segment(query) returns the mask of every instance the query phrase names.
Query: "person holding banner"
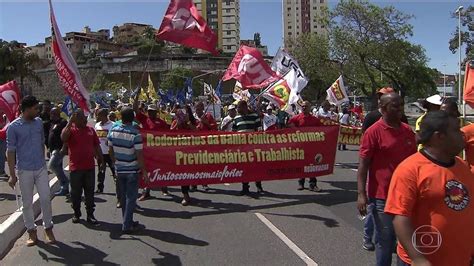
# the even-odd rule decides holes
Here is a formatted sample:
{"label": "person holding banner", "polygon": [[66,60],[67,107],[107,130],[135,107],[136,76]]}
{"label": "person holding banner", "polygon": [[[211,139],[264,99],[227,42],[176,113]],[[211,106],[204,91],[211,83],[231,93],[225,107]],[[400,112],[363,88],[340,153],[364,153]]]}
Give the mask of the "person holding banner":
{"label": "person holding banner", "polygon": [[21,197],[23,205],[22,210],[24,223],[28,233],[27,246],[33,246],[37,244],[38,240],[33,207],[34,186],[39,195],[42,214],[43,225],[45,229],[46,239],[46,243],[51,244],[56,242],[53,232],[52,211],[50,194],[49,179],[44,157],[45,151],[44,145],[45,141],[44,128],[41,120],[38,116],[39,111],[38,100],[32,96],[25,96],[21,102],[21,116],[13,121],[8,127],[7,132],[7,157],[10,175],[8,183],[11,188],[14,189],[18,180],[22,197]]}
{"label": "person holding banner", "polygon": [[[243,100],[238,103],[237,109],[238,114],[234,119],[232,130],[235,132],[243,133],[244,132],[254,132],[258,131],[259,127],[261,127],[261,121],[259,115],[255,113],[250,113],[247,102]],[[240,193],[242,195],[249,195],[249,183],[242,183],[242,189]],[[261,181],[255,182],[258,194],[264,193]]]}
{"label": "person holding banner", "polygon": [[[163,120],[158,117],[158,108],[154,105],[149,105],[147,108],[147,115],[139,107],[139,102],[140,90],[135,97],[133,105],[133,109],[136,114],[135,119],[141,124],[141,128],[145,130],[169,130],[169,125]],[[143,189],[142,194],[138,200],[143,201],[151,198],[150,189],[145,187]],[[166,187],[161,188],[163,196],[169,195]]]}
{"label": "person holding banner", "polygon": [[[311,106],[309,101],[304,101],[301,105],[302,109],[302,113],[292,117],[288,122],[288,127],[301,127],[322,126],[323,124],[319,119],[311,114]],[[323,190],[317,186],[317,181],[316,177],[314,177],[309,179],[309,191],[321,192]],[[304,185],[305,181],[305,177],[298,180],[299,185],[298,190],[303,190],[305,189]]]}
{"label": "person holding banner", "polygon": [[[392,257],[395,241],[395,235],[392,222],[392,217],[384,212],[388,191],[393,173],[398,165],[404,160],[416,152],[416,145],[415,134],[409,125],[401,122],[402,112],[402,98],[396,93],[389,93],[381,96],[380,101],[380,106],[383,116],[364,133],[362,142],[359,153],[360,157],[357,175],[358,183],[358,192],[357,207],[361,216],[367,216],[368,203],[373,204],[372,214],[374,218],[376,235],[376,265],[391,265]],[[369,178],[367,184],[367,176],[369,173]]]}
{"label": "person holding banner", "polygon": [[231,104],[227,109],[227,111],[228,115],[223,119],[220,126],[220,130],[222,131],[231,132],[232,130],[233,121],[237,114],[235,105]]}
{"label": "person holding banner", "polygon": [[[182,109],[176,109],[175,112],[176,115],[173,121],[170,129],[175,130],[192,131],[197,129],[197,124],[198,124],[190,106],[187,105],[184,112]],[[183,195],[183,199],[181,203],[183,206],[187,206],[191,203],[191,199],[189,195],[190,186],[181,186],[181,190]]]}
{"label": "person holding banner", "polygon": [[273,113],[273,108],[271,104],[269,104],[266,108],[266,113],[263,114],[263,130],[265,131],[274,130],[278,128],[277,126],[278,118]]}

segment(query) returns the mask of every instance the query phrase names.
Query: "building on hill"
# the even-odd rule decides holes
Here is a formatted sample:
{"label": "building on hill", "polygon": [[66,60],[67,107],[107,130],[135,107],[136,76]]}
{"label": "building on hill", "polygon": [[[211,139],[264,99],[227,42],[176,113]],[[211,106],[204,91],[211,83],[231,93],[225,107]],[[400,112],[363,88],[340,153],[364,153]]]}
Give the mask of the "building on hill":
{"label": "building on hill", "polygon": [[113,41],[118,44],[127,44],[131,43],[135,41],[143,35],[148,28],[154,28],[150,25],[137,23],[125,23],[122,25],[113,27]]}

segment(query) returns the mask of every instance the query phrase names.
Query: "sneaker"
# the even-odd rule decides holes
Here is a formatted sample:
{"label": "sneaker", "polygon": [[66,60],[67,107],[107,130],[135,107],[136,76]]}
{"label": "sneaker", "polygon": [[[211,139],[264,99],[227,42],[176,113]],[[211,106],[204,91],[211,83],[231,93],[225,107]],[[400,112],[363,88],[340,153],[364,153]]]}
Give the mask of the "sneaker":
{"label": "sneaker", "polygon": [[92,215],[91,215],[87,217],[87,223],[89,223],[91,225],[99,225],[99,223],[96,218]]}
{"label": "sneaker", "polygon": [[45,239],[47,244],[52,244],[56,243],[56,240],[53,232],[52,227],[51,228],[45,229]]}
{"label": "sneaker", "polygon": [[94,192],[99,194],[102,193],[103,193],[103,189],[98,189]]}
{"label": "sneaker", "polygon": [[76,216],[73,216],[72,221],[72,223],[76,224],[80,222],[80,217]]}
{"label": "sneaker", "polygon": [[150,199],[151,197],[149,193],[143,193],[138,200],[140,201],[144,201]]}
{"label": "sneaker", "polygon": [[362,246],[364,250],[370,251],[374,251],[375,249],[375,245],[369,240],[364,240],[363,244]]}
{"label": "sneaker", "polygon": [[140,226],[139,222],[135,221],[132,224],[131,228],[124,230],[122,230],[122,234],[133,234],[140,230]]}
{"label": "sneaker", "polygon": [[322,192],[322,189],[316,186],[310,186],[309,190],[315,192]]}
{"label": "sneaker", "polygon": [[208,190],[209,192],[209,188],[210,189],[208,185],[203,185],[202,188],[203,186],[203,190],[207,192]]}
{"label": "sneaker", "polygon": [[304,185],[300,185],[297,189],[299,191],[301,191],[305,189]]}
{"label": "sneaker", "polygon": [[257,189],[257,193],[259,194],[263,194],[265,192],[263,188],[262,187],[258,187]]}
{"label": "sneaker", "polygon": [[122,208],[121,202],[119,201],[117,201],[116,208]]}
{"label": "sneaker", "polygon": [[29,230],[28,233],[28,238],[26,242],[26,245],[29,247],[36,245],[38,241],[37,232],[36,230]]}
{"label": "sneaker", "polygon": [[190,195],[184,195],[183,198],[182,203],[181,201],[182,206],[187,206],[189,205],[191,200],[189,196]]}

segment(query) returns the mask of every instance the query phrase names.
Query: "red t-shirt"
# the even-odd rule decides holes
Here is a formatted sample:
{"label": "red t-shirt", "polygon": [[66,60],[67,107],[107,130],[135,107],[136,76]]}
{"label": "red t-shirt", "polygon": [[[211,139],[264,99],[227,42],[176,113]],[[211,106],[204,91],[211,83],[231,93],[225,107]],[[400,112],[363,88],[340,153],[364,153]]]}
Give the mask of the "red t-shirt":
{"label": "red t-shirt", "polygon": [[390,183],[393,173],[398,165],[405,159],[417,151],[416,146],[415,134],[408,124],[402,123],[398,129],[393,128],[386,124],[384,120],[380,119],[375,123],[364,133],[360,150],[360,157],[364,159],[372,159],[369,170],[368,189],[368,198],[386,199]]}
{"label": "red t-shirt", "polygon": [[293,124],[297,127],[303,127],[318,126],[322,126],[323,124],[320,119],[310,114],[306,115],[303,113],[301,113],[297,115],[292,117],[288,122],[288,124]]}
{"label": "red t-shirt", "polygon": [[138,111],[136,115],[136,119],[141,125],[144,130],[162,130],[164,129],[169,130],[170,126],[163,120],[159,118],[152,119],[146,115],[142,112]]}
{"label": "red t-shirt", "polygon": [[95,131],[92,127],[87,126],[84,128],[79,128],[72,126],[70,132],[71,132],[70,137],[67,143],[69,151],[69,167],[70,171],[85,170],[91,170],[95,168],[95,149],[99,147],[100,143]]}
{"label": "red t-shirt", "polygon": [[[206,113],[199,119],[198,120],[197,129],[200,130],[207,131],[216,130],[218,129],[217,124],[215,120],[212,115],[213,114],[207,113]],[[209,124],[210,125],[204,125],[202,122],[201,124],[201,119],[203,119],[203,118],[207,120]]]}

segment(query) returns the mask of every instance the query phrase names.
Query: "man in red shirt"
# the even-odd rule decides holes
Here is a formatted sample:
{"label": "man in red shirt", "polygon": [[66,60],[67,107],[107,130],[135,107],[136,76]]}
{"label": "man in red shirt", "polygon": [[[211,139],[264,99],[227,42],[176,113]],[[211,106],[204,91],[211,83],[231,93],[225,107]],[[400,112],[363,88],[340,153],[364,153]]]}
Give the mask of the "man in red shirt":
{"label": "man in red shirt", "polygon": [[72,206],[74,213],[72,220],[73,223],[79,223],[81,215],[81,202],[82,192],[84,191],[86,209],[87,213],[87,222],[93,225],[97,225],[98,223],[94,216],[94,211],[95,207],[94,200],[95,174],[95,163],[94,158],[97,159],[100,169],[104,168],[102,153],[99,140],[94,129],[87,125],[87,118],[82,111],[76,111],[73,115],[61,134],[62,141],[68,145],[71,193]]}
{"label": "man in red shirt", "polygon": [[[309,101],[304,101],[301,106],[303,112],[297,115],[292,117],[288,122],[288,127],[302,127],[321,126],[323,125],[320,119],[316,117],[311,114],[310,105]],[[314,177],[309,179],[309,190],[317,192],[323,191],[317,185],[317,181],[316,177]],[[305,177],[298,180],[299,186],[298,190],[304,190]]]}
{"label": "man in red shirt", "polygon": [[[136,120],[141,124],[141,128],[145,130],[169,130],[170,126],[163,120],[159,118],[158,113],[158,108],[154,105],[149,105],[147,108],[147,114],[146,114],[139,110],[139,101],[138,99],[140,92],[138,92],[133,105],[134,112],[136,113]],[[150,189],[145,187],[142,192],[142,194],[138,200],[143,201],[151,198]],[[160,190],[162,190],[163,195],[167,196],[168,192],[166,187],[164,187]]]}
{"label": "man in red shirt", "polygon": [[[416,152],[416,145],[415,134],[412,129],[408,125],[401,122],[402,112],[402,98],[396,93],[388,93],[380,97],[380,106],[382,113],[382,118],[366,130],[364,134],[360,150],[360,158],[358,172],[358,209],[361,215],[365,216],[367,213],[367,203],[374,204],[373,215],[375,223],[375,228],[377,237],[376,242],[376,265],[390,265],[394,248],[395,238],[391,216],[384,213],[384,210],[391,178],[396,167],[405,159]],[[369,173],[369,181],[367,185],[367,173]],[[366,190],[366,184],[368,189],[368,194]]]}

